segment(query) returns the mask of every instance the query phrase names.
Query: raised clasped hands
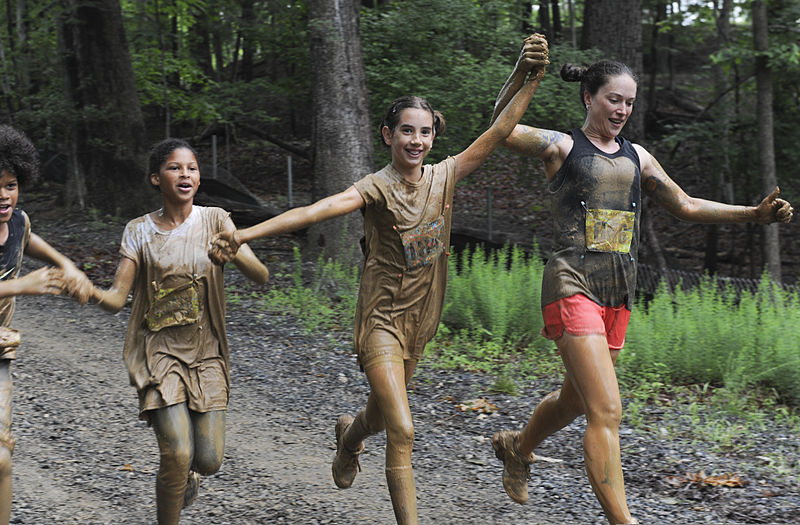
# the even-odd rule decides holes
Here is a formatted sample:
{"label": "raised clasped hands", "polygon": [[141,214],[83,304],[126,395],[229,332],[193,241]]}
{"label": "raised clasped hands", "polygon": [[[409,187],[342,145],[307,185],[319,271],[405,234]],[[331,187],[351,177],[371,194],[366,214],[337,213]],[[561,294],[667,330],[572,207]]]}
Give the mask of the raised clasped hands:
{"label": "raised clasped hands", "polygon": [[235,257],[241,244],[237,229],[232,231],[224,231],[216,234],[211,243],[208,253],[209,258],[214,264],[223,265],[233,260]]}
{"label": "raised clasped hands", "polygon": [[788,201],[778,197],[780,190],[777,186],[772,193],[763,199],[761,203],[756,208],[756,222],[763,224],[769,224],[775,222],[786,223],[790,222],[793,216],[793,208]]}
{"label": "raised clasped hands", "polygon": [[549,50],[547,41],[545,36],[541,34],[535,33],[525,39],[517,64],[520,69],[531,73],[528,81],[539,80],[544,76],[546,67],[549,63]]}

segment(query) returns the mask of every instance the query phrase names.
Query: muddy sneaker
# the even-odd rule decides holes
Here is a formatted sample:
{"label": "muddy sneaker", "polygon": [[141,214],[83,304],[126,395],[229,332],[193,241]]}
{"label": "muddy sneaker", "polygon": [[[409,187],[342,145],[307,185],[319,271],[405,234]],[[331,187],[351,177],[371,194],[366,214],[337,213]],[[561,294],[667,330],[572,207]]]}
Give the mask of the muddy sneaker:
{"label": "muddy sneaker", "polygon": [[494,434],[491,441],[497,458],[504,462],[503,481],[503,486],[508,495],[516,502],[522,504],[526,503],[528,498],[528,481],[530,477],[530,465],[535,460],[532,453],[527,459],[521,456],[518,449],[520,431],[503,430]]}
{"label": "muddy sneaker", "polygon": [[362,441],[357,451],[351,451],[345,448],[343,441],[344,433],[354,420],[352,416],[346,414],[339,417],[336,424],[335,429],[337,452],[332,464],[332,473],[334,481],[337,487],[345,489],[351,486],[356,476],[357,472],[361,470],[358,458],[359,454],[364,450],[364,445]]}
{"label": "muddy sneaker", "polygon": [[199,483],[200,475],[190,469],[188,476],[184,496],[183,509],[189,506],[197,499],[199,492]]}

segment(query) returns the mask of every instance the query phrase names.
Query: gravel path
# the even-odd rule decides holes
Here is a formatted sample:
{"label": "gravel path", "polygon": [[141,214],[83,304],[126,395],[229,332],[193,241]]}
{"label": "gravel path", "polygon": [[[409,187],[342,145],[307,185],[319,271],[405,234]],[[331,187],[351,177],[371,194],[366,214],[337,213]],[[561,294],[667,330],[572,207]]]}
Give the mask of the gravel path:
{"label": "gravel path", "polygon": [[[361,461],[362,470],[352,488],[338,491],[331,480],[330,462],[334,453],[333,425],[339,413],[354,412],[366,402],[367,384],[352,355],[346,334],[307,335],[291,318],[264,314],[243,294],[242,299],[229,305],[228,321],[232,355],[232,397],[229,409],[225,461],[219,473],[201,481],[200,499],[184,512],[183,524],[394,524],[383,472],[384,436],[371,437]],[[113,317],[92,306],[81,308],[66,298],[22,297],[13,324],[24,333],[14,368],[14,430],[17,444],[14,456],[15,498],[11,523],[36,524],[154,524],[154,483],[159,457],[152,430],[136,418],[137,402],[120,357],[128,309]],[[436,371],[422,364],[410,387],[410,400],[417,430],[413,463],[418,487],[420,521],[424,524],[605,524],[584,474],[581,447],[583,418],[551,438],[537,452],[548,460],[534,464],[528,505],[519,506],[506,497],[500,482],[501,464],[494,457],[489,438],[496,429],[520,427],[535,402],[555,385],[545,382],[528,386],[519,398],[489,393],[491,379],[477,374]],[[753,448],[742,456],[715,454],[705,442],[690,443],[685,437],[622,430],[623,461],[631,509],[643,524],[687,524],[800,523],[800,486],[765,463],[780,454],[797,479],[799,437],[771,424],[751,435]],[[665,482],[667,477],[702,471],[711,474],[736,473],[749,483],[742,489],[690,484],[675,487]],[[485,396],[500,408],[490,416],[460,412],[454,404]],[[227,280],[234,287],[247,287],[233,270]],[[659,415],[665,422],[680,415],[671,411]]]}

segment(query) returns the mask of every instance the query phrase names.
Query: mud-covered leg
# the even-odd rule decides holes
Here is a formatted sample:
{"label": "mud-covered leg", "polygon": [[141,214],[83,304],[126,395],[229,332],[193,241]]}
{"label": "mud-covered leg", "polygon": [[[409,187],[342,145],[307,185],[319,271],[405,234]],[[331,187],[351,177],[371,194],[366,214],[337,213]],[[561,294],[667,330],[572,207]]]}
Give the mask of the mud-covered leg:
{"label": "mud-covered leg", "polygon": [[12,497],[12,454],[14,446],[14,440],[10,433],[12,402],[12,382],[10,370],[10,360],[0,360],[0,525],[7,525],[10,520]]}
{"label": "mud-covered leg", "polygon": [[371,392],[383,416],[387,438],[385,471],[396,520],[399,525],[418,525],[416,495],[416,489],[411,462],[414,437],[414,429],[406,391],[407,379],[413,371],[414,362],[407,366],[399,355],[393,358],[371,363],[365,370],[371,387]]}
{"label": "mud-covered leg", "polygon": [[194,432],[192,428],[192,422],[185,402],[175,405],[151,411],[149,416],[157,437],[160,453],[160,463],[156,486],[158,525],[175,525],[179,523],[180,513],[184,503],[184,495],[187,483],[188,473],[193,461],[194,451]]}
{"label": "mud-covered leg", "polygon": [[565,333],[557,342],[569,378],[584,406],[587,423],[584,439],[584,455],[586,470],[594,492],[600,503],[610,524],[624,524],[633,523],[627,504],[621,462],[619,427],[622,415],[622,405],[614,365],[616,351],[609,351],[606,337],[601,335],[575,336]]}

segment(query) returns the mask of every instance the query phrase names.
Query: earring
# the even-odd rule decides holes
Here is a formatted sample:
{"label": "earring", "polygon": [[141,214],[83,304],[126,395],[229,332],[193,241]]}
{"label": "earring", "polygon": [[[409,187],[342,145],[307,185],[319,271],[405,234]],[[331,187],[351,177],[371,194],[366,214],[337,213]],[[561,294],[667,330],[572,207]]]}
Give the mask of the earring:
{"label": "earring", "polygon": [[585,107],[587,111],[590,110],[590,105],[586,104]]}

